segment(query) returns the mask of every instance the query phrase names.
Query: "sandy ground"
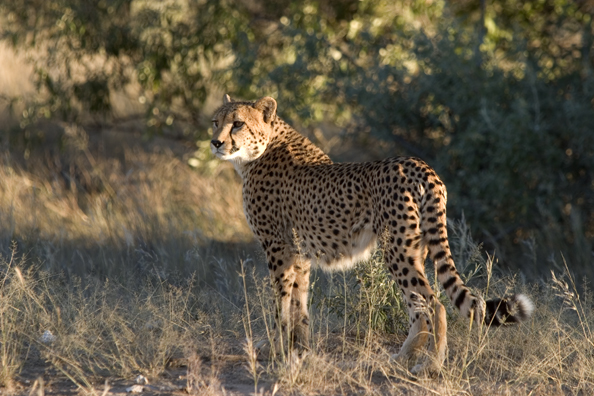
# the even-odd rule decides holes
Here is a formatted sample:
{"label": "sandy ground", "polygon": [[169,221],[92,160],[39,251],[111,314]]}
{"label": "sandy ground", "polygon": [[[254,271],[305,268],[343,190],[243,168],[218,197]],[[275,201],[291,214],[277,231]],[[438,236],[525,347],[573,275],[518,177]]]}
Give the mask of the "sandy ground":
{"label": "sandy ground", "polygon": [[[93,380],[93,387],[96,394],[101,395],[122,395],[131,394],[154,395],[188,395],[188,370],[184,361],[179,361],[157,378],[146,381],[133,378],[127,379],[105,378],[98,378]],[[255,392],[253,382],[244,366],[244,357],[239,355],[222,356],[216,364],[217,379],[220,384],[211,384],[208,380],[212,375],[213,364],[208,357],[203,357],[202,374],[204,381],[200,381],[199,387],[193,394],[199,394],[218,391],[222,395],[249,395]],[[40,360],[36,365],[26,368],[19,376],[11,389],[5,388],[0,388],[0,395],[78,395],[87,393],[88,389],[80,389],[64,375],[51,368]],[[271,393],[274,384],[263,380],[258,385],[258,392]],[[135,391],[130,390],[133,386]]]}

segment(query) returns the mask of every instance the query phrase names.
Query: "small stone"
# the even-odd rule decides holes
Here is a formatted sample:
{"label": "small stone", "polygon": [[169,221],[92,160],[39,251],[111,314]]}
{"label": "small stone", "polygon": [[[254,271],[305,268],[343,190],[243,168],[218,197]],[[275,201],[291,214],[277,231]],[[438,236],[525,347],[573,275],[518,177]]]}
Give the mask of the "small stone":
{"label": "small stone", "polygon": [[135,380],[136,383],[139,384],[148,384],[149,382],[147,378],[142,375],[138,375]]}
{"label": "small stone", "polygon": [[48,344],[53,343],[56,339],[56,337],[52,334],[50,330],[45,330],[43,334],[40,336],[39,340],[41,343]]}
{"label": "small stone", "polygon": [[139,393],[143,392],[144,388],[142,385],[139,385],[137,384],[130,387],[126,388],[126,392],[131,393]]}

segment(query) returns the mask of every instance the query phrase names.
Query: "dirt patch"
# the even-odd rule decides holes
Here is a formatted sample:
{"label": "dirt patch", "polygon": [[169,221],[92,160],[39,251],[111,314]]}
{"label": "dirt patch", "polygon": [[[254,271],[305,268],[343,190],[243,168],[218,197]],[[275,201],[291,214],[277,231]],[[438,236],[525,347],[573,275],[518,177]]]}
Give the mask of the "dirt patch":
{"label": "dirt patch", "polygon": [[[29,363],[9,388],[0,388],[0,395],[60,395],[65,396],[95,393],[99,395],[115,395],[138,394],[150,396],[155,395],[186,395],[191,394],[250,395],[255,392],[254,383],[245,367],[245,357],[240,355],[219,356],[215,362],[208,356],[201,357],[200,372],[194,382],[189,376],[188,363],[186,359],[182,359],[172,362],[171,367],[160,376],[156,378],[146,380],[140,376],[136,378],[93,378],[91,382],[92,388],[88,387],[82,388],[75,384],[63,374],[53,368],[49,364],[37,359]],[[258,391],[270,395],[274,387],[274,382],[263,379],[258,382]],[[194,385],[194,389],[188,389],[189,384]]]}

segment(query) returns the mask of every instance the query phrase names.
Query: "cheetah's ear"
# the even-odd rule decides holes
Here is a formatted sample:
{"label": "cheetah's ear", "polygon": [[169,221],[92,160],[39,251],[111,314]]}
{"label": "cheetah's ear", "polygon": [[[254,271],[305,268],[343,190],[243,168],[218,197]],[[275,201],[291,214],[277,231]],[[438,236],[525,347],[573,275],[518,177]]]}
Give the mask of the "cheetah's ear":
{"label": "cheetah's ear", "polygon": [[232,103],[233,101],[229,95],[227,94],[226,93],[223,97],[223,104],[225,104]]}
{"label": "cheetah's ear", "polygon": [[277,106],[277,102],[271,97],[263,97],[254,104],[254,108],[262,112],[263,114],[263,118],[266,123],[269,123],[275,119]]}

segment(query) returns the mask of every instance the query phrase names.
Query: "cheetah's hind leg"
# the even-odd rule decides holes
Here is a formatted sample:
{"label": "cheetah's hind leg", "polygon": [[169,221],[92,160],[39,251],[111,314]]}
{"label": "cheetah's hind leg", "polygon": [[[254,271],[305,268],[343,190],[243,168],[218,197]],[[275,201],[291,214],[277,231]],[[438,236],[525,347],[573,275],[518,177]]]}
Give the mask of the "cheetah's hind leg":
{"label": "cheetah's hind leg", "polygon": [[[416,376],[421,376],[435,378],[439,373],[446,358],[447,342],[446,331],[447,333],[447,326],[445,308],[432,295],[429,299],[429,303],[420,293],[412,292],[407,299],[409,303],[409,315],[411,323],[409,333],[398,354],[394,355],[392,359],[403,366],[408,369],[410,363],[414,363],[422,356],[423,361],[410,369],[410,373]],[[429,344],[428,350],[424,350],[424,347]]]}
{"label": "cheetah's hind leg", "polygon": [[431,319],[428,322],[429,344],[427,356],[423,362],[414,366],[410,371],[413,375],[433,378],[437,377],[442,368],[446,358],[447,346],[447,321],[445,308],[437,299],[433,299],[427,316]]}
{"label": "cheetah's hind leg", "polygon": [[[410,303],[409,313],[410,328],[406,339],[401,347],[400,351],[392,356],[390,359],[400,364],[405,368],[408,369],[409,365],[417,360],[423,349],[427,343],[429,334],[426,320],[424,320],[422,312],[415,309],[416,304]],[[411,294],[411,300],[417,299],[416,293]]]}

